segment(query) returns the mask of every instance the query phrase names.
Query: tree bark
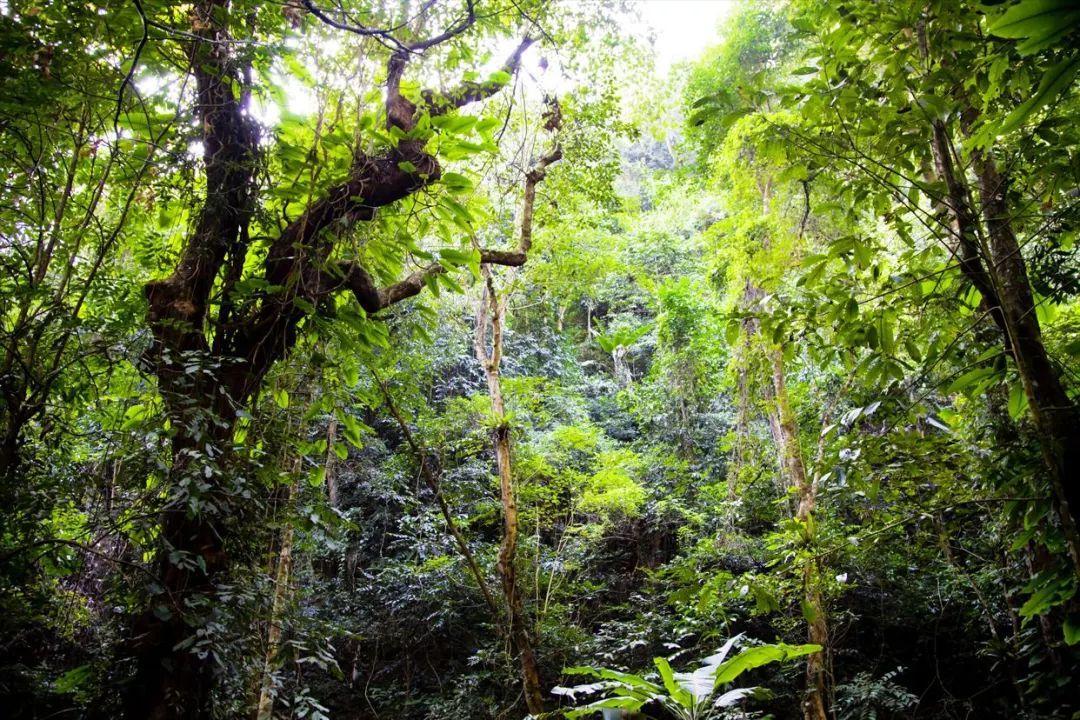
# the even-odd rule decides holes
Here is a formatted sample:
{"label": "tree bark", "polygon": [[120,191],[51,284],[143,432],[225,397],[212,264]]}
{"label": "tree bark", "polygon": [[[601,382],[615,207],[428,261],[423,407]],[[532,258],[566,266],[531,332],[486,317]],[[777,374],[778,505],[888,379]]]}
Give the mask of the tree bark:
{"label": "tree bark", "polygon": [[[502,318],[503,307],[494,286],[490,268],[484,264],[481,269],[485,285],[478,307],[476,322],[476,357],[484,369],[495,425],[492,436],[498,471],[503,520],[503,535],[499,550],[497,563],[507,615],[508,632],[519,658],[524,696],[527,708],[533,716],[544,712],[542,688],[532,640],[529,633],[517,578],[516,555],[519,525],[511,462],[510,429],[507,419],[501,387],[500,372],[503,333]],[[491,322],[491,351],[487,350],[486,325]]]}
{"label": "tree bark", "polygon": [[291,515],[295,508],[300,476],[301,462],[296,460],[293,470],[294,477],[289,489],[286,513],[286,523],[282,532],[275,576],[275,587],[267,638],[266,652],[262,671],[258,702],[255,716],[256,720],[272,720],[274,697],[273,686],[273,673],[278,653],[282,631],[281,625],[286,603],[288,599],[291,573],[294,532],[294,526]]}
{"label": "tree bark", "polygon": [[1075,573],[1080,574],[1080,535],[1077,518],[1080,506],[1080,484],[1075,478],[1080,465],[1080,415],[1064,388],[1045,348],[1023,256],[1012,226],[1007,200],[1007,180],[998,172],[992,159],[980,152],[973,153],[973,161],[988,243],[979,242],[983,227],[967,201],[971,191],[955,167],[947,131],[942,121],[934,121],[932,147],[937,172],[947,187],[946,201],[957,246],[955,251],[963,274],[979,292],[1004,341],[1007,353],[1014,361],[1024,389],[1055,499],[1055,506]]}
{"label": "tree bark", "polygon": [[629,364],[626,358],[629,351],[629,347],[619,344],[611,352],[614,368],[614,373],[618,387],[625,389],[631,385],[633,381],[633,375]]}
{"label": "tree bark", "polygon": [[1007,180],[998,170],[992,158],[977,152],[973,157],[984,219],[989,237],[992,273],[996,281],[1002,311],[1006,319],[1009,343],[1025,392],[1045,463],[1049,471],[1059,517],[1074,566],[1080,574],[1080,533],[1077,528],[1077,515],[1080,511],[1080,414],[1067,393],[1046,351],[1023,256],[1013,229],[1007,202]]}
{"label": "tree bark", "polygon": [[[776,447],[784,491],[795,490],[794,518],[800,522],[806,545],[812,545],[814,540],[814,509],[816,504],[817,484],[809,479],[799,437],[797,422],[794,416],[787,391],[783,363],[783,350],[762,336],[760,320],[753,314],[759,312],[764,292],[752,279],[746,278],[743,296],[743,310],[750,314],[743,321],[743,337],[746,350],[755,338],[764,352],[768,378],[764,389],[771,406],[768,413],[770,428]],[[823,650],[807,656],[806,679],[806,693],[802,703],[803,720],[827,720],[828,692],[827,654],[829,650],[829,636],[825,607],[819,588],[818,577],[820,570],[817,558],[812,556],[804,561],[800,572],[802,584],[802,610],[807,623],[808,642],[822,646]],[[768,213],[771,200],[771,181],[760,183],[763,212]],[[745,376],[740,376],[740,393],[747,392]],[[763,242],[763,249],[769,249],[770,240],[767,236]]]}
{"label": "tree bark", "polygon": [[[517,653],[521,668],[523,693],[530,715],[540,715],[545,711],[539,670],[525,616],[524,607],[517,579],[516,557],[519,523],[513,480],[510,433],[501,386],[500,370],[503,347],[503,318],[505,308],[496,291],[491,269],[487,263],[481,265],[481,273],[484,284],[476,315],[474,346],[475,355],[485,373],[495,426],[491,432],[498,470],[503,518],[503,534],[497,563],[507,614],[508,633]],[[562,158],[561,148],[557,144],[552,151],[541,158],[526,175],[525,191],[518,251],[524,255],[531,249],[536,188],[546,175],[549,166]],[[491,328],[490,351],[488,347],[488,324]]]}
{"label": "tree bark", "polygon": [[[1023,386],[1055,498],[1055,507],[1075,573],[1080,576],[1080,447],[1080,412],[1067,394],[1046,351],[1023,256],[1014,231],[1007,198],[1008,184],[990,155],[977,149],[971,156],[986,233],[968,199],[973,195],[957,165],[949,133],[943,119],[932,122],[931,148],[937,174],[946,186],[946,202],[956,243],[955,252],[964,275],[979,292],[1003,338],[1007,354],[1013,358]],[[928,65],[932,62],[924,21],[917,28],[920,51]],[[965,131],[979,114],[976,108],[965,107],[960,119]]]}
{"label": "tree bark", "polygon": [[[783,351],[779,348],[770,348],[769,350],[776,420],[780,442],[779,450],[790,487],[796,491],[797,507],[795,517],[802,525],[806,543],[812,544],[814,536],[814,509],[816,505],[817,484],[808,478],[795,420],[786,388],[783,365]],[[818,585],[819,565],[816,557],[804,561],[802,572],[804,615],[807,621],[809,642],[820,645],[824,650],[807,656],[807,695],[803,702],[803,716],[805,720],[827,720],[827,679],[826,656],[829,646],[829,636],[825,608]]]}

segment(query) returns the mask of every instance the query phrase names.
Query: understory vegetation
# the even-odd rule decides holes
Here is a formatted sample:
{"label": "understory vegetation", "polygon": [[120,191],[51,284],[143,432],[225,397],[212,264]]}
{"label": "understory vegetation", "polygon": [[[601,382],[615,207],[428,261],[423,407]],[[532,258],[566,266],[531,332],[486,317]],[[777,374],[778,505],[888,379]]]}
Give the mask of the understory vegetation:
{"label": "understory vegetation", "polygon": [[[96,0],[47,3],[9,0],[0,7],[0,716],[15,718],[411,720],[557,718],[721,719],[1080,718],[1080,94],[1080,8],[1070,0],[790,0],[730,2],[708,45],[669,67],[659,61],[641,2],[540,0]],[[664,6],[689,28],[702,8]]]}

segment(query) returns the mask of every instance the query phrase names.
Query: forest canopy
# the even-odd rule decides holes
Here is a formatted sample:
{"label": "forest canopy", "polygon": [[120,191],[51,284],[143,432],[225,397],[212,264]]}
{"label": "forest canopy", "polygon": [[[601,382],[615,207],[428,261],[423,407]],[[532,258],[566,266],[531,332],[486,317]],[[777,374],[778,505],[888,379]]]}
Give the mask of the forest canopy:
{"label": "forest canopy", "polygon": [[341,0],[62,0],[0,0],[0,715],[16,718],[411,720],[605,718],[635,719],[1080,718],[1080,49],[1080,6],[1073,0]]}

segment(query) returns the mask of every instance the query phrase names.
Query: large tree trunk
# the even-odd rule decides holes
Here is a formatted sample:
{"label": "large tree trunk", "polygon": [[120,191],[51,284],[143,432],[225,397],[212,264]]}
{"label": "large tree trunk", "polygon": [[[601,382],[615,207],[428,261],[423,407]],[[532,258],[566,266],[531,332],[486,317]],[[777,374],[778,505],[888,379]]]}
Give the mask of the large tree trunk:
{"label": "large tree trunk", "polygon": [[996,282],[1000,304],[1007,323],[1008,338],[1027,399],[1045,463],[1049,471],[1061,522],[1074,565],[1080,573],[1080,534],[1077,529],[1077,515],[1080,511],[1080,414],[1068,395],[1046,351],[1023,256],[1013,229],[1007,202],[1007,179],[999,172],[993,160],[980,152],[973,156],[984,220],[988,231],[992,262],[992,274]]}
{"label": "large tree trunk", "polygon": [[[965,277],[979,292],[1004,341],[1006,351],[1015,362],[1026,395],[1055,498],[1055,505],[1075,573],[1080,574],[1080,449],[1080,413],[1066,393],[1045,349],[1024,259],[1012,225],[1007,196],[1007,181],[989,155],[977,150],[971,154],[986,233],[969,203],[972,193],[960,169],[947,126],[940,118],[931,125],[931,148],[937,174],[946,186],[946,202],[954,241],[953,252]],[[921,52],[928,65],[932,59],[924,22],[916,28]],[[960,118],[965,130],[978,115],[977,109],[968,107]]]}

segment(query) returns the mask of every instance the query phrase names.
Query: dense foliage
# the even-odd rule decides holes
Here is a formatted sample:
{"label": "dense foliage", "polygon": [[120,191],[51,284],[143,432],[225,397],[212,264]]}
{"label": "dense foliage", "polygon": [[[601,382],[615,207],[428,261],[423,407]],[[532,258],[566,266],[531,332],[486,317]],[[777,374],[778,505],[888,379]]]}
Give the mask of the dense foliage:
{"label": "dense foliage", "polygon": [[527,0],[255,0],[8,2],[0,10],[0,712],[11,718],[633,718],[1080,718],[1080,250],[1080,10],[1072,0],[797,0],[736,3],[698,58],[659,70],[636,3]]}

